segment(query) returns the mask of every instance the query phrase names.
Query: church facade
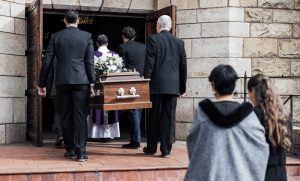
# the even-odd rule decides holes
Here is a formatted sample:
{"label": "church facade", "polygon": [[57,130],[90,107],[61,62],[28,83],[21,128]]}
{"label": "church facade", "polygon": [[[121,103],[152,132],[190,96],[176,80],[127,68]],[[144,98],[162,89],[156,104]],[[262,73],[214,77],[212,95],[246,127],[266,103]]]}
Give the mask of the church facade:
{"label": "church facade", "polygon": [[[120,16],[145,15],[172,5],[176,6],[175,16],[176,36],[184,40],[188,61],[188,76],[186,97],[178,99],[176,118],[177,139],[184,140],[189,130],[193,117],[194,111],[200,101],[206,98],[213,97],[210,85],[208,81],[208,76],[213,67],[219,64],[231,64],[237,71],[239,76],[236,99],[243,101],[244,97],[244,88],[245,78],[258,73],[262,73],[272,76],[283,100],[288,100],[286,104],[287,110],[292,110],[294,121],[300,121],[300,0],[117,0],[44,0],[41,7],[46,11],[56,13],[69,9],[76,9],[86,15],[103,14],[107,16],[111,14]],[[28,23],[26,16],[26,9],[34,0],[0,0],[0,107],[0,145],[26,141],[28,100],[25,93],[28,87],[27,48],[28,39],[33,38],[27,35]]]}

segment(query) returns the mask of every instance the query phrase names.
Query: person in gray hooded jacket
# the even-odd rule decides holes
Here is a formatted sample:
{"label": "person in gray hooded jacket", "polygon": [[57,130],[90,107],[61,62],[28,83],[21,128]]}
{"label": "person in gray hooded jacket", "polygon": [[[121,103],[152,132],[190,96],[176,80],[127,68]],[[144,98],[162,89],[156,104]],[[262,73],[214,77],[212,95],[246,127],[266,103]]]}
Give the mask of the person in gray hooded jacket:
{"label": "person in gray hooded jacket", "polygon": [[215,97],[215,102],[208,99],[200,102],[195,114],[190,133],[187,138],[187,144],[190,163],[184,181],[260,181],[264,181],[269,153],[269,147],[266,141],[264,129],[253,110],[253,106],[249,103],[239,103],[234,101],[233,97],[233,93],[238,76],[234,69],[229,65],[219,65],[213,69],[209,77]]}

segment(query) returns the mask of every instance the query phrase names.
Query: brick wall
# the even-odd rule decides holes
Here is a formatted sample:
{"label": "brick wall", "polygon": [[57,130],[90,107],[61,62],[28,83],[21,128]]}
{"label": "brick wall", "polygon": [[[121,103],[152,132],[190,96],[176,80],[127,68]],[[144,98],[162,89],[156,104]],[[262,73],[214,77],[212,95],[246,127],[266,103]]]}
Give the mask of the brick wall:
{"label": "brick wall", "polygon": [[25,55],[26,42],[25,35],[25,0],[14,0],[6,1],[0,0],[0,41],[1,39],[0,48],[0,104],[0,144],[4,144],[18,142],[24,142],[25,138],[25,129],[26,125],[25,110]]}

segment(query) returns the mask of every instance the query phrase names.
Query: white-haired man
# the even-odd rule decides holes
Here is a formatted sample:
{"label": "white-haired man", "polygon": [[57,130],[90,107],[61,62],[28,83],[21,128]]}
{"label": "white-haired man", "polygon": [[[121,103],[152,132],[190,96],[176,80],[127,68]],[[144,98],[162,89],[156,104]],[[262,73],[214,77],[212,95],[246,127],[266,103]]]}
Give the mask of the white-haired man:
{"label": "white-haired man", "polygon": [[147,139],[147,146],[143,150],[146,155],[153,155],[156,153],[158,141],[161,143],[160,149],[162,158],[168,158],[170,155],[172,144],[175,140],[175,116],[177,101],[177,97],[184,94],[186,90],[187,67],[186,60],[186,55],[183,41],[175,37],[169,32],[172,27],[172,22],[170,17],[166,15],[163,15],[158,18],[156,29],[158,34],[152,35],[149,36],[146,43],[146,57],[144,71],[144,78],[151,78],[150,85],[150,89],[151,99],[153,106],[150,113],[150,121],[148,122]]}

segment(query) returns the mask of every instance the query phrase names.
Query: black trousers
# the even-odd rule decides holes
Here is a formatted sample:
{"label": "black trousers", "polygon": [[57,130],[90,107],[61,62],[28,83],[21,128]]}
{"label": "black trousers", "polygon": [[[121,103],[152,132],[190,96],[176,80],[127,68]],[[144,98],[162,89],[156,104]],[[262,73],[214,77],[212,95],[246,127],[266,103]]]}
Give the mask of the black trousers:
{"label": "black trousers", "polygon": [[148,123],[147,136],[147,150],[150,152],[155,153],[157,149],[157,145],[159,140],[161,142],[160,149],[162,155],[170,154],[172,145],[175,141],[175,117],[177,101],[177,95],[163,94],[151,94],[150,98],[152,103],[152,108],[150,112],[150,119]]}
{"label": "black trousers", "polygon": [[89,94],[90,89],[89,85],[62,85],[57,87],[59,99],[61,103],[61,116],[62,120],[63,136],[66,150],[71,151],[75,150],[76,154],[85,154],[86,149],[87,131],[87,120],[89,104]]}

